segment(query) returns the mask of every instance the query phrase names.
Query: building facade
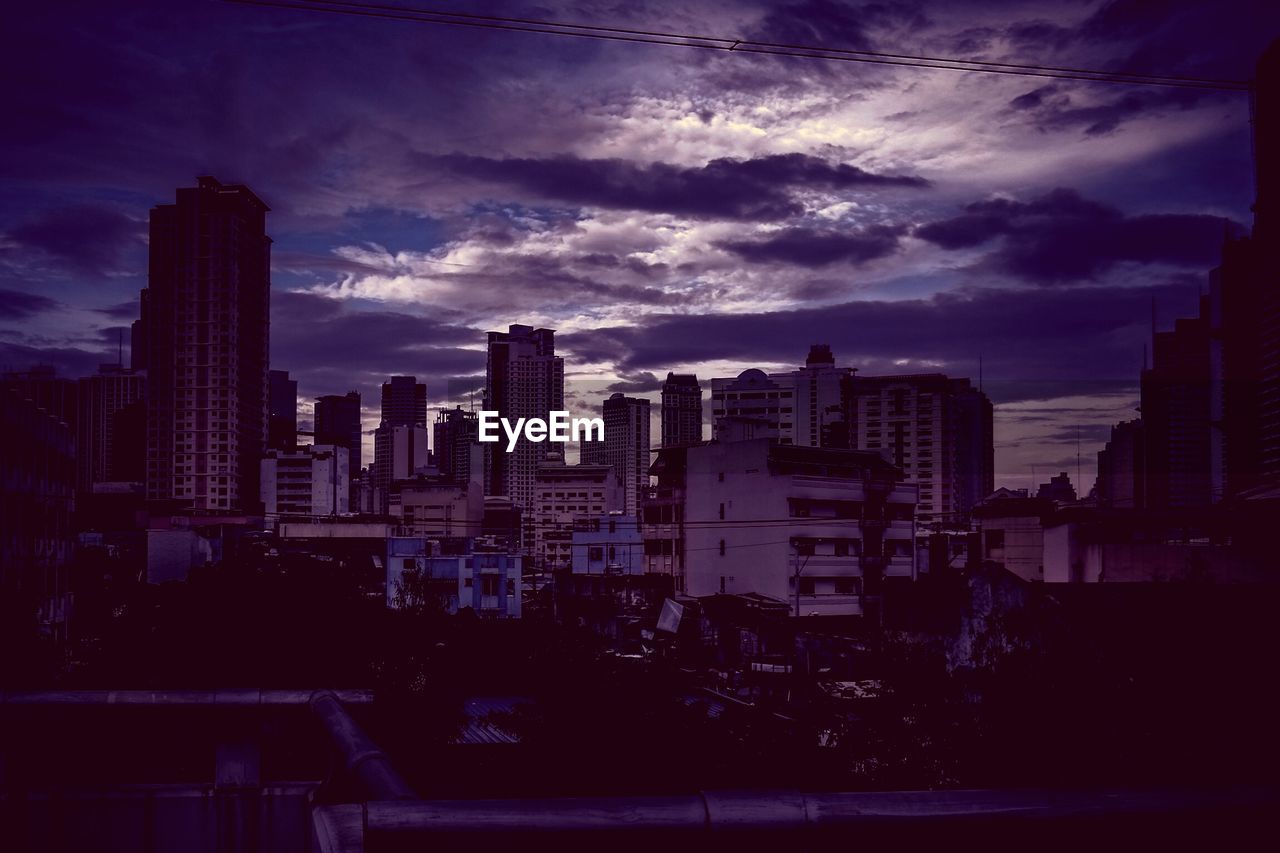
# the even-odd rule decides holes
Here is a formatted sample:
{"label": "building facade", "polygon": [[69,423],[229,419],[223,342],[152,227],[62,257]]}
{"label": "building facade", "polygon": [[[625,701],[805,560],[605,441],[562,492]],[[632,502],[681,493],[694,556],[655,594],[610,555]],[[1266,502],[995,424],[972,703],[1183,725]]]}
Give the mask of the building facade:
{"label": "building facade", "polygon": [[325,516],[344,514],[350,511],[350,492],[348,454],[347,448],[336,445],[301,446],[294,451],[269,449],[260,464],[262,498],[266,514],[270,516],[286,515]]}
{"label": "building facade", "polygon": [[662,389],[661,406],[661,446],[668,447],[698,443],[702,441],[702,391],[696,375],[669,372]]}
{"label": "building facade", "polygon": [[463,483],[474,481],[483,485],[484,477],[484,458],[483,447],[479,441],[479,426],[478,413],[457,407],[439,411],[433,426],[433,458],[442,475],[454,481]]}
{"label": "building facade", "polygon": [[850,376],[844,382],[844,404],[852,449],[876,451],[905,472],[907,481],[919,485],[918,521],[924,523],[964,527],[974,506],[994,490],[993,408],[987,397],[966,379],[953,379],[937,373],[876,377]]}
{"label": "building facade", "polygon": [[355,485],[363,466],[363,432],[361,408],[361,395],[356,391],[351,391],[344,395],[327,395],[317,398],[314,408],[314,443],[320,445],[338,445],[348,449],[349,481],[352,485],[352,510],[358,511],[354,496]]}
{"label": "building facade", "polygon": [[623,488],[623,512],[633,517],[639,517],[641,499],[648,493],[650,458],[650,400],[629,397],[617,392],[605,402],[603,407],[605,463],[611,466]]}
{"label": "building facade", "polygon": [[268,447],[277,450],[291,451],[297,449],[297,381],[291,378],[288,371],[270,370],[268,384],[269,410],[268,433]]}
{"label": "building facade", "polygon": [[876,453],[844,450],[785,446],[768,437],[660,451],[660,456],[676,453],[683,457],[673,463],[683,497],[683,590],[693,597],[722,593],[762,595],[787,604],[792,615],[871,615],[877,610],[885,578],[912,579],[915,575],[915,509],[917,485],[903,481],[901,472]]}
{"label": "building facade", "polygon": [[125,459],[138,456],[135,444],[145,447],[145,428],[140,432],[118,431],[116,427],[129,422],[119,414],[145,399],[146,375],[118,365],[102,365],[96,375],[79,379],[77,438],[77,487],[83,491],[90,491],[94,484],[114,481],[130,467]]}
{"label": "building facade", "polygon": [[774,438],[781,444],[817,447],[847,447],[842,404],[842,382],[856,372],[851,368],[836,368],[830,347],[824,344],[813,344],[804,367],[790,372],[767,374],[757,369],[747,370],[734,379],[712,378],[712,413],[715,437],[720,437],[727,419],[733,418],[757,421],[755,436]]}
{"label": "building facade", "polygon": [[585,463],[566,465],[561,454],[555,452],[539,466],[535,481],[535,498],[531,512],[525,514],[526,540],[532,543],[530,551],[535,568],[550,572],[569,568],[572,560],[573,527],[575,519],[584,516],[597,516],[622,511],[624,504],[624,490],[610,465]]}
{"label": "building facade", "polygon": [[253,510],[259,505],[259,464],[267,442],[270,272],[270,239],[265,232],[266,205],[244,185],[225,185],[208,176],[199,178],[197,187],[178,189],[175,203],[151,209],[145,341],[148,376],[147,497],[200,511]]}
{"label": "building facade", "polygon": [[[553,329],[537,329],[523,325],[511,325],[507,332],[489,332],[486,373],[485,408],[514,423],[520,418],[537,418],[549,420],[551,410],[564,410],[564,361],[555,354]],[[533,508],[536,479],[539,465],[545,460],[551,447],[550,443],[521,440],[510,453],[496,443],[485,444],[486,495],[509,497],[526,514]]]}

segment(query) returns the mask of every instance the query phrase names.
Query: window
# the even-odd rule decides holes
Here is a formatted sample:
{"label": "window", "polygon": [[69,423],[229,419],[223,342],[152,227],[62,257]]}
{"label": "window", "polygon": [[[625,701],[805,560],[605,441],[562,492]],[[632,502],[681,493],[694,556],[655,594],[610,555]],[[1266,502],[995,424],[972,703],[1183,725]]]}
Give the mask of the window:
{"label": "window", "polygon": [[835,594],[842,595],[854,595],[858,594],[858,579],[854,578],[836,578],[834,582],[834,588]]}
{"label": "window", "polygon": [[815,595],[815,582],[814,578],[807,578],[803,577],[799,579],[799,595]]}
{"label": "window", "polygon": [[723,520],[725,517],[725,504],[720,502],[719,507],[719,519]]}
{"label": "window", "polygon": [[719,556],[725,556],[726,550],[726,542],[722,538],[719,542]]}
{"label": "window", "polygon": [[1005,546],[1005,530],[985,530],[985,556],[991,557],[994,551],[1003,550]]}
{"label": "window", "polygon": [[482,596],[497,596],[499,593],[501,577],[495,575],[482,575]]}
{"label": "window", "polygon": [[594,562],[603,560],[603,546],[593,546],[588,548],[588,559]]}

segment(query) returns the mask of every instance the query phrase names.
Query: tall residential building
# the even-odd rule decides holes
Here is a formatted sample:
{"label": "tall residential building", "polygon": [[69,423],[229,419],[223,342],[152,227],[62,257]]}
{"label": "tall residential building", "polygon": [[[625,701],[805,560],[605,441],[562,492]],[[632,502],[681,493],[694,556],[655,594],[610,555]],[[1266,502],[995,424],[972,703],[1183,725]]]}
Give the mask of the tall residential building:
{"label": "tall residential building", "polygon": [[425,383],[418,383],[415,376],[392,376],[389,381],[382,385],[381,396],[381,422],[390,426],[427,426],[427,400]]}
{"label": "tall residential building", "polygon": [[146,492],[148,499],[171,501],[197,511],[254,510],[259,504],[259,465],[267,442],[270,272],[270,239],[265,232],[266,205],[244,185],[224,185],[213,177],[203,176],[195,187],[177,189],[175,204],[158,205],[150,211],[149,284],[143,299],[146,306],[145,340],[148,377],[148,437]]}
{"label": "tall residential building", "polygon": [[661,447],[668,447],[698,443],[702,440],[702,401],[701,388],[695,375],[669,373],[662,389],[661,408]]}
{"label": "tall residential building", "polygon": [[[354,497],[355,482],[360,475],[363,462],[362,450],[363,434],[361,410],[361,395],[356,391],[351,391],[344,395],[325,395],[318,398],[314,408],[314,443],[318,445],[339,445],[348,449],[349,479]],[[351,505],[354,512],[358,510],[354,498]]]}
{"label": "tall residential building", "polygon": [[435,463],[442,475],[453,482],[464,483],[473,481],[483,484],[484,459],[483,446],[479,441],[479,428],[478,413],[457,407],[439,411],[433,426],[433,451]]}
{"label": "tall residential building", "polygon": [[647,495],[649,484],[650,450],[650,403],[648,399],[627,397],[621,393],[614,393],[603,405],[605,462],[612,467],[623,489],[623,512],[627,515],[639,518],[641,500]]}
{"label": "tall residential building", "polygon": [[272,449],[290,451],[297,449],[297,381],[290,378],[288,371],[269,370],[269,406],[268,447]]}
{"label": "tall residential building", "polygon": [[[551,411],[564,410],[564,359],[555,355],[554,330],[533,328],[526,325],[511,325],[507,332],[489,332],[486,375],[485,408],[514,423],[519,417],[549,419]],[[550,442],[533,442],[521,439],[509,454],[499,443],[485,443],[486,495],[509,497],[526,514],[532,509],[537,468],[547,458]]]}
{"label": "tall residential building", "polygon": [[939,373],[880,377],[849,376],[844,382],[844,404],[851,448],[879,452],[906,474],[907,482],[919,484],[918,520],[923,523],[966,525],[973,507],[994,490],[993,406],[983,392],[972,387],[968,379],[948,377]]}
{"label": "tall residential building", "polygon": [[329,445],[302,446],[292,451],[269,449],[260,464],[261,489],[264,511],[269,515],[288,515],[327,516],[347,513],[349,509],[349,493],[347,449],[341,446]]}
{"label": "tall residential building", "polygon": [[724,428],[728,419],[745,419],[759,422],[754,432],[757,436],[772,438],[785,445],[840,448],[848,446],[841,395],[841,383],[856,372],[851,368],[836,368],[830,346],[822,344],[813,344],[803,368],[783,373],[767,374],[757,369],[747,370],[734,379],[712,378],[712,415],[717,437]]}
{"label": "tall residential building", "polygon": [[1222,499],[1221,491],[1215,493],[1212,460],[1213,434],[1210,299],[1202,296],[1199,317],[1176,319],[1174,329],[1153,334],[1152,367],[1143,371],[1141,381],[1141,408],[1145,439],[1146,500],[1148,508],[1202,507]]}
{"label": "tall residential building", "polygon": [[[88,492],[94,484],[116,480],[117,474],[129,468],[124,459],[137,457],[137,452],[129,446],[136,443],[145,446],[145,430],[119,432],[120,412],[144,399],[146,376],[118,365],[101,365],[97,374],[79,379],[77,442],[77,487]],[[116,459],[117,449],[122,453],[121,460]]]}

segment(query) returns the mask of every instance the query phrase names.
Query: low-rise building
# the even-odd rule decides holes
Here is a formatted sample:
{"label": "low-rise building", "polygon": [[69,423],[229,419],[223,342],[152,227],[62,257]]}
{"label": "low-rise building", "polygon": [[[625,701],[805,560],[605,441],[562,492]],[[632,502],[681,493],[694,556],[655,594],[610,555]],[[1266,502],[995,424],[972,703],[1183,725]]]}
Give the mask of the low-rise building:
{"label": "low-rise building", "polygon": [[756,593],[789,603],[793,615],[864,615],[879,598],[885,577],[915,578],[915,485],[902,482],[902,473],[876,453],[785,445],[765,438],[660,450],[658,466],[673,470],[671,477],[658,476],[683,493],[681,558],[685,592],[696,597],[720,593]]}
{"label": "low-rise building", "polygon": [[638,520],[632,515],[617,512],[576,519],[572,534],[572,574],[591,574],[642,575],[645,571],[644,541]]}
{"label": "low-rise building", "polygon": [[467,554],[440,555],[432,540],[422,537],[388,537],[386,544],[386,603],[389,608],[437,607],[450,614],[469,607],[478,615],[487,618],[519,618],[522,610],[522,574],[524,557],[510,553],[496,541],[479,539]]}
{"label": "low-rise building", "polygon": [[260,465],[261,489],[265,512],[269,516],[291,515],[314,516],[330,516],[350,512],[349,500],[350,494],[348,451],[346,447],[334,445],[303,446],[295,451],[269,450]]}
{"label": "low-rise building", "polygon": [[572,539],[575,519],[582,516],[596,516],[624,509],[623,489],[612,466],[605,464],[587,464],[567,465],[560,453],[551,453],[537,469],[532,512],[525,516],[526,540],[533,543],[532,555],[535,568],[550,572],[569,568],[572,556]]}

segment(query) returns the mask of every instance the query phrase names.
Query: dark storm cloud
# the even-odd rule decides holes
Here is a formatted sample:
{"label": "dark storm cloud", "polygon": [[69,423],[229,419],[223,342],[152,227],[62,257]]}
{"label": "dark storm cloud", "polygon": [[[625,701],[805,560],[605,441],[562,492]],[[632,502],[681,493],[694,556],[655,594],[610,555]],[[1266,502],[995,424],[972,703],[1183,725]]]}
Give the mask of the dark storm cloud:
{"label": "dark storm cloud", "polygon": [[116,320],[131,320],[136,319],[139,315],[139,303],[135,300],[128,301],[96,309],[95,310],[99,313]]}
{"label": "dark storm cloud", "polygon": [[[559,340],[572,357],[592,361],[614,361],[619,370],[660,372],[678,364],[730,361],[742,364],[799,363],[809,342],[831,343],[840,363],[862,368],[865,373],[941,371],[956,375],[976,374],[979,354],[983,357],[987,377],[1004,382],[1010,399],[1042,399],[1068,392],[1108,393],[1131,384],[1138,371],[1153,296],[1169,311],[1190,310],[1193,294],[1182,282],[1154,288],[1084,287],[1070,290],[1046,289],[1015,291],[986,289],[964,294],[947,293],[921,300],[849,302],[841,305],[748,315],[685,315],[653,317],[637,325],[606,328],[563,335]],[[894,366],[902,358],[910,364]]]}
{"label": "dark storm cloud", "polygon": [[22,320],[41,313],[54,310],[60,307],[57,301],[41,295],[7,289],[0,289],[0,319],[13,320]]}
{"label": "dark storm cloud", "polygon": [[305,293],[273,293],[271,342],[273,366],[289,370],[300,381],[301,395],[312,396],[368,386],[393,374],[413,374],[429,381],[429,394],[437,395],[451,377],[474,374],[484,366],[485,352],[462,348],[484,343],[484,332],[411,314],[381,310],[360,310],[342,302]]}
{"label": "dark storm cloud", "polygon": [[930,22],[918,3],[904,2],[856,4],[831,0],[803,0],[799,2],[778,5],[767,13],[750,35],[752,39],[782,44],[824,46],[859,49],[871,49],[877,45],[873,33],[899,27],[924,28]]}
{"label": "dark storm cloud", "polygon": [[1216,94],[1206,90],[1169,88],[1122,91],[1099,102],[1078,105],[1064,86],[1054,84],[1039,87],[1011,100],[1009,106],[1014,112],[1026,114],[1041,131],[1081,128],[1086,136],[1101,136],[1114,132],[1125,122],[1146,115],[1190,110]]}
{"label": "dark storm cloud", "polygon": [[805,227],[794,227],[771,233],[763,240],[725,241],[716,245],[752,263],[786,263],[812,268],[822,267],[841,261],[858,264],[889,255],[899,247],[899,240],[906,230],[903,226],[886,226],[880,225],[854,231],[830,229],[819,230]]}
{"label": "dark storm cloud", "polygon": [[145,226],[112,209],[91,205],[77,205],[49,210],[10,229],[6,236],[21,250],[36,250],[51,259],[76,271],[99,274],[115,271],[126,249],[141,245]]}
{"label": "dark storm cloud", "polygon": [[1152,263],[1188,267],[1210,267],[1218,260],[1226,222],[1218,217],[1190,214],[1150,214],[1127,216],[1114,207],[1083,198],[1074,190],[1059,188],[1028,202],[997,198],[968,204],[963,215],[917,227],[915,236],[949,250],[972,248],[1003,238],[1002,243],[980,264],[1038,284],[1051,284],[1091,279],[1122,262]]}
{"label": "dark storm cloud", "polygon": [[751,159],[719,158],[697,168],[661,163],[640,163],[619,159],[586,159],[573,156],[498,159],[457,153],[422,157],[423,164],[459,176],[505,185],[543,198],[587,206],[673,214],[695,218],[755,221],[776,221],[803,213],[803,207],[791,194],[798,190],[838,191],[859,188],[928,186],[923,178],[907,175],[885,175],[803,154],[775,154]]}
{"label": "dark storm cloud", "polygon": [[610,383],[605,389],[607,393],[623,393],[627,394],[648,393],[660,391],[664,381],[650,371],[641,371],[632,373],[623,373],[618,382]]}

